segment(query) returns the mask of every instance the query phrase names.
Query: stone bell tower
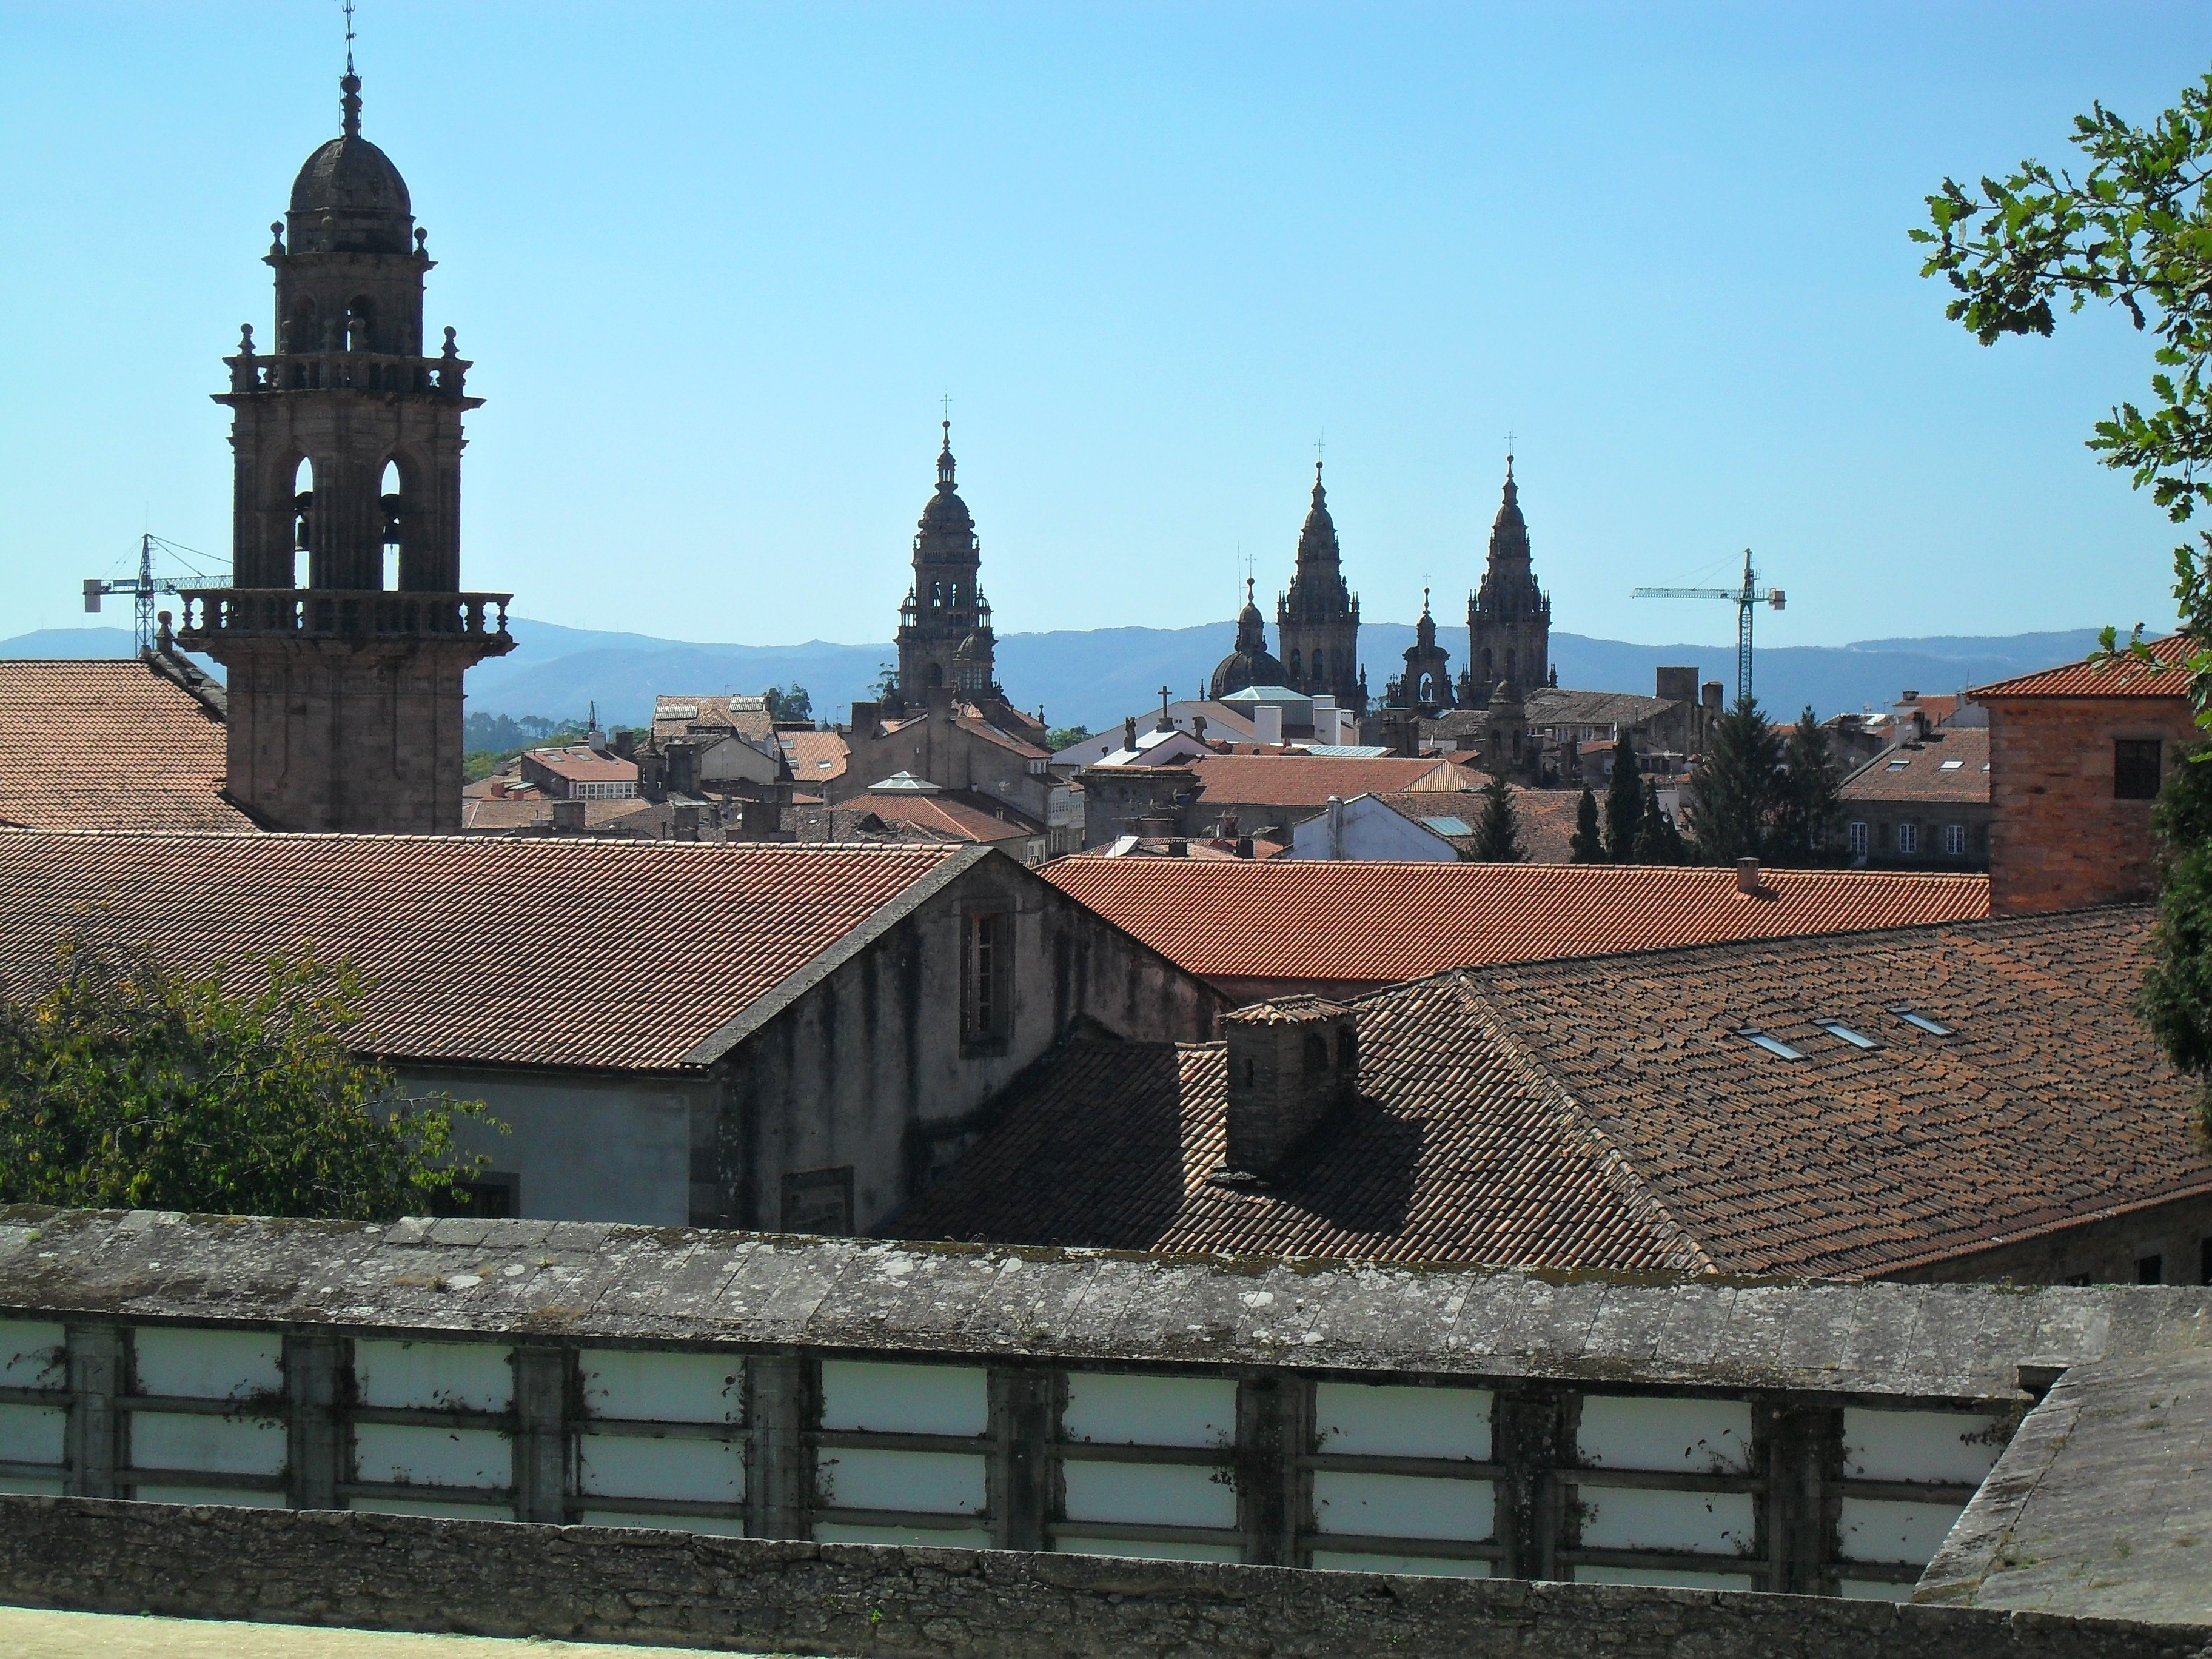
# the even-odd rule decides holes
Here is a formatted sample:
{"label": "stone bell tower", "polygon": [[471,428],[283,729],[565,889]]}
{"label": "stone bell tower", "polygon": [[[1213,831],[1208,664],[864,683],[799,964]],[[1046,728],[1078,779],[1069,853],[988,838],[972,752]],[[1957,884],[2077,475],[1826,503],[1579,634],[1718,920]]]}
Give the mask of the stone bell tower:
{"label": "stone bell tower", "polygon": [[463,415],[483,401],[464,394],[466,369],[447,327],[440,355],[426,356],[422,335],[427,233],[414,227],[407,186],[389,158],[360,135],[360,82],[349,65],[342,82],[343,131],[307,159],[264,260],[275,271],[275,351],[257,352],[250,325],[228,362],[234,468],[233,586],[186,592],[176,643],[210,654],[228,671],[228,794],[272,830],[450,833],[459,829],[464,670],[514,645],[505,627],[508,595],[459,592],[459,513]]}

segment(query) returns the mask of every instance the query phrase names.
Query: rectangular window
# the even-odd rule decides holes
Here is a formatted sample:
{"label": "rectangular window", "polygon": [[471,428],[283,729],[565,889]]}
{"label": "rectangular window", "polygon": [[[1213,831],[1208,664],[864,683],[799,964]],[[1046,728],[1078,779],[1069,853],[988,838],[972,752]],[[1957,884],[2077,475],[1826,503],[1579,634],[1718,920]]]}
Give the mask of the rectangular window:
{"label": "rectangular window", "polygon": [[2123,799],[2153,799],[2158,795],[2161,780],[2162,742],[2159,739],[2121,739],[2114,741],[2113,797]]}
{"label": "rectangular window", "polygon": [[2163,1285],[2163,1255],[2153,1254],[2138,1259],[2136,1264],[2136,1284],[2146,1285]]}
{"label": "rectangular window", "polygon": [[1966,849],[1966,830],[1963,823],[1947,824],[1944,829],[1944,851],[1948,857],[1960,857],[1965,855]]}
{"label": "rectangular window", "polygon": [[1912,854],[1917,853],[1917,826],[1911,823],[1900,823],[1895,826],[1896,851],[1900,854]]}
{"label": "rectangular window", "polygon": [[1848,826],[1849,846],[1851,855],[1856,859],[1863,859],[1867,856],[1869,843],[1869,825],[1863,821],[1851,821]]}
{"label": "rectangular window", "polygon": [[1814,1025],[1854,1047],[1863,1049],[1874,1049],[1881,1046],[1878,1041],[1840,1020],[1828,1018],[1817,1018],[1812,1022]]}
{"label": "rectangular window", "polygon": [[970,912],[962,917],[962,1033],[963,1042],[999,1042],[1007,1036],[1011,1025],[1012,918],[1006,912]]}
{"label": "rectangular window", "polygon": [[1736,1035],[1778,1058],[1792,1060],[1804,1059],[1802,1053],[1784,1041],[1758,1028],[1747,1026],[1738,1030]]}
{"label": "rectangular window", "polygon": [[1921,1030],[1936,1036],[1948,1036],[1953,1034],[1949,1027],[1908,1006],[1893,1005],[1887,1012],[1905,1023]]}

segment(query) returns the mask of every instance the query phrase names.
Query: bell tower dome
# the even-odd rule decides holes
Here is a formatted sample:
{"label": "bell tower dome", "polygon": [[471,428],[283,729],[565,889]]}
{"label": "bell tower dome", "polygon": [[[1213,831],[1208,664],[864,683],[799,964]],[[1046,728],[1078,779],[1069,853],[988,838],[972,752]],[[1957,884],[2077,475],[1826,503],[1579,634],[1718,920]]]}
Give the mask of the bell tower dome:
{"label": "bell tower dome", "polygon": [[273,351],[258,350],[249,325],[229,358],[230,388],[215,398],[233,410],[234,489],[233,586],[185,592],[179,644],[209,653],[228,670],[228,793],[271,829],[439,833],[459,829],[463,672],[475,661],[512,650],[504,594],[460,592],[459,519],[463,415],[476,406],[451,327],[437,356],[425,355],[422,319],[428,234],[414,225],[407,185],[390,158],[361,135],[361,82],[349,63],[342,82],[342,131],[307,158],[264,258],[275,276]]}

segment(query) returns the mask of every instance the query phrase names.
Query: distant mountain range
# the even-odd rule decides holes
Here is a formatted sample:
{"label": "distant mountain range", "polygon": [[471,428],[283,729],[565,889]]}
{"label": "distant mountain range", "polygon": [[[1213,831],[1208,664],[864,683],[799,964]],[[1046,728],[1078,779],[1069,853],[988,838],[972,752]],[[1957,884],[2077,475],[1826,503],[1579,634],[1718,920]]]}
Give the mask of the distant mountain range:
{"label": "distant mountain range", "polygon": [[[603,723],[642,724],[656,693],[752,692],[794,681],[809,688],[817,715],[842,717],[854,700],[868,698],[879,666],[896,658],[891,644],[842,645],[817,641],[785,647],[693,643],[514,619],[518,650],[472,669],[466,682],[471,713],[580,716],[595,702]],[[1791,719],[1808,702],[1820,715],[1890,704],[1904,689],[1941,694],[2085,656],[2096,642],[2094,629],[2002,636],[1875,640],[1840,646],[1760,648],[1755,665],[1759,702],[1778,719]],[[1001,635],[998,653],[999,678],[1018,703],[1043,709],[1049,724],[1103,727],[1157,706],[1161,685],[1179,699],[1197,692],[1235,636],[1232,621],[1179,629],[1129,628]],[[1687,665],[1734,689],[1734,645],[1638,645],[1554,632],[1551,643],[1563,686],[1650,694],[1658,665]],[[123,629],[48,629],[0,641],[0,656],[84,658],[129,655],[131,636]],[[1412,624],[1365,623],[1360,637],[1372,692],[1378,699],[1414,636]]]}

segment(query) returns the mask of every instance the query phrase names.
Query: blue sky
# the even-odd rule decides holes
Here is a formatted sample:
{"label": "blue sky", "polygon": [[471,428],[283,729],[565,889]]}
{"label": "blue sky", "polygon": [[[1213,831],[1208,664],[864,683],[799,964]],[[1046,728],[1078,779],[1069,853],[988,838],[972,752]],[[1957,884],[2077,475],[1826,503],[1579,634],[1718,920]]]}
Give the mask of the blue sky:
{"label": "blue sky", "polygon": [[[1350,577],[1372,618],[1410,619],[1426,579],[1451,617],[1477,575],[1510,428],[1539,566],[1562,629],[1645,641],[1729,637],[1726,608],[1629,599],[1633,584],[1723,581],[1747,544],[1791,604],[1760,627],[1771,644],[2166,620],[2168,526],[2080,446],[2093,419],[2145,382],[2148,346],[2110,315],[1985,351],[1947,322],[1904,234],[1936,181],[2063,155],[2069,117],[2096,98],[2143,119],[2212,62],[2212,11],[2188,5],[826,6],[363,3],[364,128],[405,173],[434,258],[427,325],[455,325],[481,393],[465,477],[465,579],[548,621],[747,643],[888,637],[945,393],[1000,630],[1201,622],[1234,609],[1241,546],[1267,593],[1285,581],[1320,437]],[[230,481],[218,362],[245,319],[268,331],[267,232],[301,159],[337,125],[336,4],[0,3],[0,635],[81,622],[80,579],[126,562],[143,526],[193,547],[227,550]]]}

